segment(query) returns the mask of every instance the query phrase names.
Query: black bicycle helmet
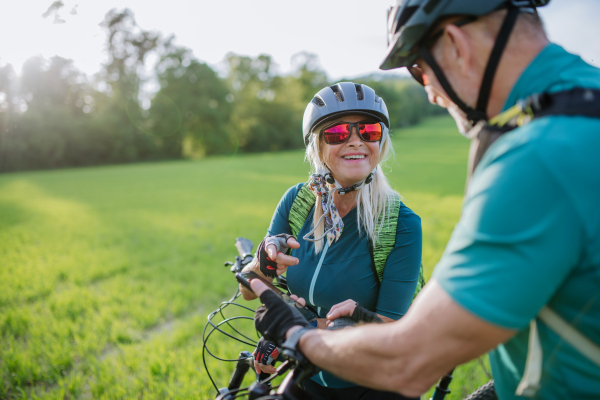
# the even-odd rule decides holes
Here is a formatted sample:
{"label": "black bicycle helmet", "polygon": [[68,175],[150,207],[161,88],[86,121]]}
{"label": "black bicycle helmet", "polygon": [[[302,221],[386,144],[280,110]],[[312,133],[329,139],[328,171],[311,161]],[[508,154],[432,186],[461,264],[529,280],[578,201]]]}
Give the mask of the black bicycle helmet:
{"label": "black bicycle helmet", "polygon": [[389,128],[390,124],[388,111],[384,101],[377,95],[373,89],[363,84],[357,84],[350,82],[344,82],[321,89],[306,107],[303,119],[303,136],[305,145],[308,145],[311,133],[316,126],[324,122],[344,116],[349,115],[363,115],[375,118],[384,124],[381,142],[382,145],[389,133]]}
{"label": "black bicycle helmet", "polygon": [[[386,56],[379,69],[387,70],[396,68],[413,66],[417,59],[423,58],[432,69],[440,83],[452,101],[463,110],[471,121],[487,120],[486,110],[494,74],[519,12],[524,8],[532,10],[538,7],[548,4],[550,0],[397,0],[397,5],[388,10],[388,47]],[[509,9],[489,59],[482,83],[476,108],[466,105],[456,94],[427,47],[427,39],[436,25],[444,18],[454,16],[462,16],[476,18],[501,9]]]}

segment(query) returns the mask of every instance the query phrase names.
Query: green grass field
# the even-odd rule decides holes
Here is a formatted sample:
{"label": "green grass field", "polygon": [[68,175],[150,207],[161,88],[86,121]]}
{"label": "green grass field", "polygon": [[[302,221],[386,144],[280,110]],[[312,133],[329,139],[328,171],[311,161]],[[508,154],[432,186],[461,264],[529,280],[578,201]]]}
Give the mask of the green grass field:
{"label": "green grass field", "polygon": [[[214,392],[202,366],[201,333],[207,314],[232,294],[236,283],[222,262],[235,258],[234,240],[243,235],[258,243],[264,234],[278,200],[289,186],[307,179],[307,168],[301,151],[210,158],[195,162],[183,161],[9,174],[0,177],[0,398],[97,399],[146,398],[214,398]],[[459,136],[450,118],[435,118],[418,126],[395,131],[396,159],[387,164],[392,185],[405,197],[405,203],[422,217],[424,231],[424,263],[428,277],[441,254],[459,216],[466,169],[467,141]],[[475,361],[461,367],[455,375],[452,398],[461,398],[487,380],[482,367]],[[216,336],[213,343],[218,353],[234,357],[240,349],[230,341]],[[220,385],[224,387],[233,367],[213,361],[209,363]]]}

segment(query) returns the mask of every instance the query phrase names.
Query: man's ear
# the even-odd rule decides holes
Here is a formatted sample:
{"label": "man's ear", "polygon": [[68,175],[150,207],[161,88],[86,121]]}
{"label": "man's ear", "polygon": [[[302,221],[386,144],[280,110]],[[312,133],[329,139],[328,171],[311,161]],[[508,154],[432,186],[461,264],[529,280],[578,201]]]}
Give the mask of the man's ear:
{"label": "man's ear", "polygon": [[443,36],[444,44],[444,57],[446,58],[447,64],[445,65],[454,65],[458,72],[468,77],[471,73],[471,62],[472,50],[470,41],[468,35],[460,28],[452,24],[450,24],[445,27]]}

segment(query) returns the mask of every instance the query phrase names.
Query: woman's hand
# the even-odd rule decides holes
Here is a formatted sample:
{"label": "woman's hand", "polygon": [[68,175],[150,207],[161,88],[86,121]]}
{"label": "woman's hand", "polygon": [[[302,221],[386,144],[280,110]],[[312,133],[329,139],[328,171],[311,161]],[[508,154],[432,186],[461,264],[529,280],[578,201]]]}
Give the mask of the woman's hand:
{"label": "woman's hand", "polygon": [[[290,248],[297,249],[300,245],[294,237],[290,235],[282,234],[281,235],[269,236],[262,241],[258,248],[257,255],[242,271],[244,272],[253,271],[272,283],[274,277],[283,274],[289,266],[298,264],[298,258],[286,255],[284,252],[278,252],[278,245],[284,249]],[[247,301],[255,299],[259,296],[241,285],[239,286],[242,297]],[[287,237],[287,240],[283,239],[280,237]]]}
{"label": "woman's hand", "polygon": [[[276,275],[278,276],[282,274],[286,271],[289,266],[297,265],[299,262],[298,258],[287,255],[283,252],[278,252],[277,246],[267,241],[267,246],[266,244],[265,250],[267,254],[270,261],[274,261],[277,265],[276,266]],[[294,237],[290,236],[286,242],[288,248],[296,249],[300,247],[300,245]]]}
{"label": "woman's hand", "polygon": [[332,306],[326,317],[327,317],[327,326],[336,319],[342,317],[348,316],[348,317],[352,316],[357,304],[357,302],[351,299],[345,301]]}
{"label": "woman's hand", "polygon": [[[350,317],[352,318],[358,304],[357,302],[351,299],[345,301],[332,306],[327,316],[327,326],[336,319],[342,317]],[[394,322],[394,320],[379,314],[374,314],[378,317],[384,322]]]}
{"label": "woman's hand", "polygon": [[[317,329],[326,329],[327,327],[327,319],[323,318],[317,318]],[[289,297],[303,306],[306,306],[306,300],[293,294]]]}

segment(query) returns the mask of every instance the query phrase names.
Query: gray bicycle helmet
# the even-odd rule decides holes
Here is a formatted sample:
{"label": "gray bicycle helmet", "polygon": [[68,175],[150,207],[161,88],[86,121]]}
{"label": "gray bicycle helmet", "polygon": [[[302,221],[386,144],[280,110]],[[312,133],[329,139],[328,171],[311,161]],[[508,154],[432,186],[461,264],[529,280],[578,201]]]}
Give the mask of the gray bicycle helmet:
{"label": "gray bicycle helmet", "polygon": [[[387,70],[396,68],[413,66],[417,59],[423,58],[432,69],[444,89],[452,101],[463,110],[471,121],[476,122],[483,119],[487,119],[486,110],[494,74],[519,12],[525,9],[533,12],[538,7],[548,4],[550,0],[397,0],[397,5],[388,10],[388,47],[385,59],[380,65],[380,69]],[[472,20],[500,9],[508,9],[509,11],[500,30],[485,71],[476,108],[466,105],[456,94],[427,47],[433,44],[427,42],[436,25],[444,18],[454,16],[463,16],[472,18]]]}
{"label": "gray bicycle helmet", "polygon": [[308,145],[311,133],[316,126],[324,122],[348,115],[363,115],[375,118],[384,124],[384,128],[382,134],[381,144],[383,144],[385,139],[388,135],[390,126],[388,110],[383,99],[376,95],[374,90],[366,85],[349,82],[344,82],[324,88],[317,93],[306,108],[303,119],[303,136],[305,145]]}

